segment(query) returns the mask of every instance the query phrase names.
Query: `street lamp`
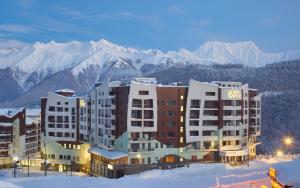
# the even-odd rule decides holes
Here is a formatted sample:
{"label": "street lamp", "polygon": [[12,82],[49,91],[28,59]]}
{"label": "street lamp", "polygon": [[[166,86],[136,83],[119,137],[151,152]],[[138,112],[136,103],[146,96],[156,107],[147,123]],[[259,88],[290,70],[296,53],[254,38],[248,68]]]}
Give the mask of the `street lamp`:
{"label": "street lamp", "polygon": [[283,156],[283,152],[281,150],[277,150],[276,153],[277,158],[278,157],[282,157]]}
{"label": "street lamp", "polygon": [[286,145],[288,151],[289,146],[291,150],[292,151],[290,151],[293,159],[293,155],[292,148],[294,143],[294,139],[292,137],[288,136],[283,139],[283,143]]}
{"label": "street lamp", "polygon": [[46,160],[45,159],[44,164],[45,176],[47,176],[47,170],[49,162],[50,161]]}
{"label": "street lamp", "polygon": [[19,158],[15,156],[14,158],[13,156],[12,162],[13,160],[13,165],[14,171],[13,169],[14,178],[16,178],[16,172],[17,164],[19,163],[18,159]]}
{"label": "street lamp", "polygon": [[140,162],[141,154],[137,154],[138,164],[138,175],[139,177],[140,167]]}
{"label": "street lamp", "polygon": [[[27,175],[29,178],[29,165],[30,159],[29,161],[30,156],[28,155],[30,155],[29,150],[27,152],[28,157],[27,155],[28,159],[27,157]],[[29,137],[30,131],[28,130],[27,132],[26,130],[27,136],[28,141],[27,139],[27,145],[29,142]],[[30,148],[26,148],[28,149]]]}

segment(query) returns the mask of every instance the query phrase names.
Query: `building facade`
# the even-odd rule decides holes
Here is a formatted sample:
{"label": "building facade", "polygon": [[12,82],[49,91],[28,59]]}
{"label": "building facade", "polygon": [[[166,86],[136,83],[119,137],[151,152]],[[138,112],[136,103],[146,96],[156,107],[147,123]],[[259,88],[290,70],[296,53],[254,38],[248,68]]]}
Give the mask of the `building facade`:
{"label": "building facade", "polygon": [[24,108],[17,109],[0,109],[0,168],[8,167],[11,166],[13,157],[19,161],[23,164],[34,166],[38,165],[36,161],[39,157],[40,151],[40,133],[39,114],[39,110],[31,110]]}
{"label": "building facade", "polygon": [[85,105],[84,100],[74,95],[74,91],[65,89],[63,90],[59,90],[53,93],[49,92],[47,97],[41,99],[41,128],[43,133],[42,138],[43,136],[41,148],[43,154],[42,158],[49,161],[50,165],[50,169],[57,171],[68,171],[72,170],[79,171],[87,171],[89,167],[89,154],[87,151],[91,145],[81,140],[80,135],[84,134],[80,132],[80,111],[80,105]]}
{"label": "building facade", "polygon": [[91,132],[90,141],[92,146],[107,150],[113,153],[115,151],[122,152],[128,155],[128,164],[156,164],[168,166],[172,165],[179,166],[192,161],[216,161],[234,163],[243,162],[255,157],[256,153],[257,138],[260,134],[260,103],[261,97],[255,89],[250,89],[247,84],[242,85],[238,82],[217,82],[205,83],[190,79],[189,86],[183,86],[179,84],[163,85],[157,84],[155,79],[147,78],[139,78],[128,82],[105,82],[97,84],[90,96],[91,108]]}
{"label": "building facade", "polygon": [[234,163],[242,163],[256,157],[256,145],[259,144],[257,137],[260,136],[261,118],[260,112],[261,106],[261,95],[254,89],[249,88],[247,84],[242,84],[238,82],[201,82],[194,80],[190,80],[188,86],[177,83],[166,85],[158,84],[154,78],[137,78],[130,81],[106,81],[96,84],[87,97],[75,97],[73,91],[67,90],[61,90],[54,93],[49,93],[47,98],[42,98],[41,109],[41,126],[44,133],[45,142],[41,149],[48,159],[52,160],[57,168],[67,168],[70,161],[74,161],[82,167],[89,168],[91,174],[112,177],[117,177],[128,172],[133,173],[136,169],[132,166],[139,165],[147,166],[155,165],[164,168],[183,166],[191,162],[200,162],[204,161]]}

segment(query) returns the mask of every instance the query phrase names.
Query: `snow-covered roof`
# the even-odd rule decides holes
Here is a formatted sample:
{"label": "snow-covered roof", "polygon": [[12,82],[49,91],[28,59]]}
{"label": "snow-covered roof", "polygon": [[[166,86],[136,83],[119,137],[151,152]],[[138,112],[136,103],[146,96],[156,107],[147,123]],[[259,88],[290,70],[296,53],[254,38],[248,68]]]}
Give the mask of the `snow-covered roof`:
{"label": "snow-covered roof", "polygon": [[12,126],[12,123],[11,123],[7,122],[9,123],[4,123],[0,122],[0,126]]}
{"label": "snow-covered roof", "polygon": [[105,157],[105,158],[113,160],[128,156],[128,154],[123,152],[117,151],[111,151],[103,149],[96,147],[92,147],[89,149],[89,153],[91,153]]}
{"label": "snow-covered roof", "polygon": [[76,92],[70,89],[62,89],[54,91],[57,93],[58,92],[70,93],[74,93]]}
{"label": "snow-covered roof", "polygon": [[34,119],[29,117],[26,117],[26,125],[31,125],[34,121]]}
{"label": "snow-covered roof", "polygon": [[26,108],[26,116],[38,116],[40,114],[41,110],[40,108]]}
{"label": "snow-covered roof", "polygon": [[22,108],[0,108],[0,115],[2,115],[10,118],[14,116],[18,113],[22,111],[24,109]]}

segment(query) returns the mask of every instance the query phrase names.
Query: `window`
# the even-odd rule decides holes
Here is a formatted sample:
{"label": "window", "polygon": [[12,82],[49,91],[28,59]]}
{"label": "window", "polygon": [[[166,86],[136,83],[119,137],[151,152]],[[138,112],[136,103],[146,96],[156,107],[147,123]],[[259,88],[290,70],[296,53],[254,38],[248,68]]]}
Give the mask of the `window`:
{"label": "window", "polygon": [[168,116],[171,117],[176,115],[175,111],[168,111]]}
{"label": "window", "polygon": [[175,161],[175,160],[174,156],[168,156],[165,158],[165,162],[168,163],[174,163]]}
{"label": "window", "polygon": [[218,101],[205,101],[204,106],[206,108],[218,108]]}
{"label": "window", "polygon": [[206,96],[215,96],[216,93],[214,92],[206,92]]}
{"label": "window", "polygon": [[75,108],[72,108],[72,115],[75,115]]}
{"label": "window", "polygon": [[141,127],[142,125],[141,121],[131,121],[131,126],[136,127]]}
{"label": "window", "polygon": [[199,119],[199,112],[201,111],[197,110],[190,110],[190,118],[193,119]]}
{"label": "window", "polygon": [[224,106],[232,106],[233,105],[231,100],[224,100],[223,103]]}
{"label": "window", "polygon": [[144,110],[144,119],[153,119],[153,110]]}
{"label": "window", "polygon": [[148,99],[144,100],[144,108],[153,108],[153,100],[151,99]]}
{"label": "window", "polygon": [[56,127],[59,128],[63,128],[62,124],[57,124]]}
{"label": "window", "polygon": [[180,108],[181,113],[182,112],[184,111],[184,107],[182,105]]}
{"label": "window", "polygon": [[191,102],[191,108],[200,108],[200,100],[192,99]]}
{"label": "window", "polygon": [[190,136],[199,136],[199,131],[190,131]]}
{"label": "window", "polygon": [[63,137],[62,132],[57,132],[57,137],[62,137],[62,135]]}
{"label": "window", "polygon": [[48,111],[55,112],[55,107],[53,106],[49,106]]}
{"label": "window", "polygon": [[64,122],[63,121],[63,116],[57,116],[56,119],[57,117],[57,122],[60,123]]}
{"label": "window", "polygon": [[69,108],[64,108],[65,113],[66,112],[69,112]]}
{"label": "window", "polygon": [[57,107],[57,112],[63,112],[63,108],[61,107]]}
{"label": "window", "polygon": [[53,122],[54,124],[55,120],[55,116],[48,116],[48,122]]}
{"label": "window", "polygon": [[68,102],[65,102],[65,105],[68,105]]}
{"label": "window", "polygon": [[203,115],[210,116],[217,116],[218,115],[218,111],[216,110],[204,110],[203,113]]}
{"label": "window", "polygon": [[197,156],[196,155],[192,155],[191,159],[192,157],[192,161],[196,161],[197,160]]}
{"label": "window", "polygon": [[62,102],[57,102],[57,105],[60,105],[61,103]]}
{"label": "window", "polygon": [[174,138],[175,136],[175,132],[167,132],[167,137]]}
{"label": "window", "polygon": [[49,132],[48,135],[54,137],[55,136],[54,132]]}
{"label": "window", "polygon": [[167,105],[172,106],[176,105],[176,101],[174,100],[167,100]]}
{"label": "window", "polygon": [[182,116],[180,116],[180,122],[183,123],[184,119],[184,117]]}
{"label": "window", "polygon": [[143,90],[139,91],[139,95],[149,95],[149,91],[141,91]]}
{"label": "window", "polygon": [[141,119],[142,119],[142,111],[140,110],[132,110],[132,115],[131,113],[132,118]]}
{"label": "window", "polygon": [[55,125],[53,124],[48,124],[48,127],[51,128],[55,128]]}
{"label": "window", "polygon": [[141,108],[142,106],[142,100],[138,99],[133,99],[132,102],[132,107],[136,107]]}
{"label": "window", "polygon": [[203,126],[218,126],[218,121],[216,120],[203,120]]}
{"label": "window", "polygon": [[199,121],[197,120],[190,120],[190,126],[199,126]]}
{"label": "window", "polygon": [[167,143],[166,146],[168,148],[174,148],[174,143]]}
{"label": "window", "polygon": [[181,94],[180,99],[183,100],[184,98],[183,94],[182,96]]}
{"label": "window", "polygon": [[202,136],[215,136],[215,132],[213,131],[202,131]]}
{"label": "window", "polygon": [[64,116],[64,123],[69,123],[69,116]]}
{"label": "window", "polygon": [[224,110],[224,116],[231,116],[232,114],[231,110]]}
{"label": "window", "polygon": [[168,121],[168,127],[175,127],[175,121]]}
{"label": "window", "polygon": [[144,121],[144,127],[154,127],[154,125],[153,121]]}

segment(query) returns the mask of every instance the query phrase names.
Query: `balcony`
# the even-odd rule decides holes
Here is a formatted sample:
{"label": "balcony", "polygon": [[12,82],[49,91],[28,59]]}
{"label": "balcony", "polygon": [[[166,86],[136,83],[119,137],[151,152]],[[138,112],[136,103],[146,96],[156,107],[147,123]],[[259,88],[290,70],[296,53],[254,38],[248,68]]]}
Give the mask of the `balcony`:
{"label": "balcony", "polygon": [[138,149],[134,148],[136,149],[129,149],[128,151],[131,153],[144,152],[154,152],[154,148],[150,148],[146,149],[147,148],[143,149]]}

